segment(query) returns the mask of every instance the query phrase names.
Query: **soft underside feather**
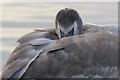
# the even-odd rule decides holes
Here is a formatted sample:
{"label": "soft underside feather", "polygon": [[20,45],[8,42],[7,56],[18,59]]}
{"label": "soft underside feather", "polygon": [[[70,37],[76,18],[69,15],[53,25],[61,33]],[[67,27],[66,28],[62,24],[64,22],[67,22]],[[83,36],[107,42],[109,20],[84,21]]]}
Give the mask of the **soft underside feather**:
{"label": "soft underside feather", "polygon": [[27,34],[22,37],[17,41],[20,43],[21,43],[34,39],[38,38],[42,36],[44,36],[45,33],[49,33],[47,32],[33,32],[28,34]]}
{"label": "soft underside feather", "polygon": [[41,45],[51,43],[54,41],[49,39],[43,38],[39,38],[37,39],[31,40],[29,43],[33,45]]}
{"label": "soft underside feather", "polygon": [[[16,78],[21,78],[25,73],[30,66],[35,61],[38,56],[42,56],[40,58],[41,60],[49,56],[48,55],[47,53],[57,53],[63,56],[62,60],[64,61],[68,61],[66,60],[70,58],[68,57],[71,56],[67,54],[72,53],[76,53],[81,52],[81,49],[84,53],[85,52],[87,48],[87,50],[91,50],[96,51],[97,49],[97,48],[93,46],[97,45],[96,46],[100,44],[98,43],[93,42],[100,39],[97,38],[101,37],[105,38],[108,41],[112,40],[110,41],[113,43],[109,44],[115,47],[113,49],[117,47],[117,40],[117,36],[112,36],[112,38],[110,38],[112,34],[109,34],[107,31],[97,27],[94,25],[85,25],[88,30],[82,35],[74,36],[70,38],[68,37],[58,40],[53,40],[46,37],[46,34],[50,34],[51,37],[52,35],[56,38],[54,32],[55,32],[52,28],[52,31],[48,30],[38,30],[29,34],[26,35],[19,39],[18,42],[20,43],[18,47],[14,50],[9,59],[4,69],[3,70],[2,75],[0,77],[5,78],[15,77]],[[75,51],[75,50],[79,50],[80,51]],[[61,54],[59,53],[63,53],[63,55]],[[110,46],[109,46],[110,48],[112,47]],[[55,51],[59,50],[58,51],[58,52]],[[94,28],[89,28],[92,27]],[[116,41],[111,41],[114,40]],[[100,43],[103,44],[105,43]],[[86,49],[83,48],[85,47]],[[105,46],[107,46],[106,44]],[[116,46],[114,46],[115,44]],[[101,34],[102,33],[104,34]],[[97,37],[98,36],[100,37]]]}

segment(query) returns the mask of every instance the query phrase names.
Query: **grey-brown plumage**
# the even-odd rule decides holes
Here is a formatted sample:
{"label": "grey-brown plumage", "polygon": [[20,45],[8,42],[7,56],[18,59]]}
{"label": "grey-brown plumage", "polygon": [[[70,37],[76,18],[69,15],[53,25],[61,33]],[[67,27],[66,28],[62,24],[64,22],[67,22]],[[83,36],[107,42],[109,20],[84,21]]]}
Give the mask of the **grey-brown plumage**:
{"label": "grey-brown plumage", "polygon": [[19,44],[18,46],[13,52],[10,56],[6,64],[1,73],[0,78],[73,78],[77,77],[82,78],[86,77],[88,78],[92,77],[113,78],[117,78],[118,76],[117,68],[118,58],[118,36],[110,33],[106,30],[103,29],[96,25],[92,25],[88,24],[89,25],[83,25],[84,29],[84,34],[71,36],[72,37],[66,37],[59,39],[59,37],[56,32],[55,29],[41,30],[37,30],[31,33],[25,35],[18,40]]}
{"label": "grey-brown plumage", "polygon": [[[117,40],[118,42],[117,36],[113,36],[113,35],[109,33],[104,30],[94,26],[91,27],[89,26],[83,35],[81,35],[70,37],[65,38],[58,40],[57,40],[56,44],[54,44],[50,46],[46,49],[47,54],[45,55],[48,57],[42,60],[40,58],[36,59],[32,66],[28,69],[26,73],[30,73],[33,69],[34,70],[36,71],[30,74],[26,74],[22,77],[30,76],[28,77],[49,77],[47,78],[57,77],[62,78],[60,77],[66,78],[64,77],[68,78],[73,76],[82,75],[90,77],[95,77],[95,75],[99,75],[99,77],[108,78],[112,77],[113,78],[118,77],[117,74],[117,68],[116,66],[118,61],[117,58],[118,51]],[[37,73],[36,72],[41,73],[37,75],[33,75]],[[86,25],[85,27],[87,27]],[[39,69],[36,69],[37,68]]]}

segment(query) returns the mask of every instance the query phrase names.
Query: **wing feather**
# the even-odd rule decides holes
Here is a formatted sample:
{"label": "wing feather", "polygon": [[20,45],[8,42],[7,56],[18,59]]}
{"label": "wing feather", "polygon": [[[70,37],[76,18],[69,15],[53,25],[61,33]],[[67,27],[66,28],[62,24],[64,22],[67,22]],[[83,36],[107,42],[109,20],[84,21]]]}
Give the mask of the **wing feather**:
{"label": "wing feather", "polygon": [[[102,28],[98,28],[98,26],[86,25],[86,29],[83,34],[75,36],[68,37],[61,39],[57,40],[58,38],[55,33],[54,30],[37,30],[22,37],[18,40],[19,44],[17,48],[14,50],[9,59],[2,73],[2,78],[8,78],[12,77],[17,78],[25,77],[29,76],[34,77],[56,77],[60,76],[69,77],[76,75],[80,75],[79,73],[84,71],[83,69],[88,67],[90,68],[102,66],[111,66],[115,67],[117,63],[117,56],[116,56],[118,52],[117,51],[118,47],[117,46],[118,39],[116,35],[111,34],[106,30],[105,30]],[[37,71],[39,74],[34,75]],[[35,69],[35,72],[31,72],[31,70],[34,71]],[[26,73],[32,73],[30,74],[26,75],[28,74]],[[29,65],[34,64],[31,66]],[[36,69],[39,68],[39,70]]]}
{"label": "wing feather", "polygon": [[[0,78],[19,78],[25,73],[27,69],[34,60],[44,51],[45,47],[46,47],[54,40],[48,39],[47,35],[49,34],[49,36],[54,36],[52,37],[57,38],[56,35],[52,35],[54,34],[46,31],[34,31],[34,32],[27,34],[19,39],[18,41],[19,43],[18,47],[16,47],[16,48],[10,56],[5,66],[2,71]],[[35,48],[38,47],[40,48]]]}

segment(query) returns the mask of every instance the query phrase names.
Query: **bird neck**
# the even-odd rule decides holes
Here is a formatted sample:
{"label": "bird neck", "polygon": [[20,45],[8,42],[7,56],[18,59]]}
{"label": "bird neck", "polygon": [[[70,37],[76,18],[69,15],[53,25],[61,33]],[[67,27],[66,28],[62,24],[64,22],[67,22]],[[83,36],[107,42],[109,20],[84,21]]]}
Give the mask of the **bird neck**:
{"label": "bird neck", "polygon": [[74,24],[74,35],[78,35],[82,33],[81,32],[83,31],[83,26],[81,22],[77,21],[75,21]]}

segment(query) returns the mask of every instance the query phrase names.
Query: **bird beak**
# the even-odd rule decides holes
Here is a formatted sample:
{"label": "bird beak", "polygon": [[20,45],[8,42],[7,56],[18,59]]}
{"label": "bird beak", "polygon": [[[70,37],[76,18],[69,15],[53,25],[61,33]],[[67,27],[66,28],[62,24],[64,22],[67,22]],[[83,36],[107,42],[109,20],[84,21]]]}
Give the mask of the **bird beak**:
{"label": "bird beak", "polygon": [[75,21],[73,24],[66,27],[64,26],[62,26],[58,23],[57,22],[56,28],[56,32],[59,38],[68,37],[68,36],[72,36],[76,33],[75,32],[77,26]]}
{"label": "bird beak", "polygon": [[73,36],[74,34],[74,26],[72,26],[72,25],[67,27],[58,25],[59,26],[59,30],[60,32],[61,38],[66,37]]}

